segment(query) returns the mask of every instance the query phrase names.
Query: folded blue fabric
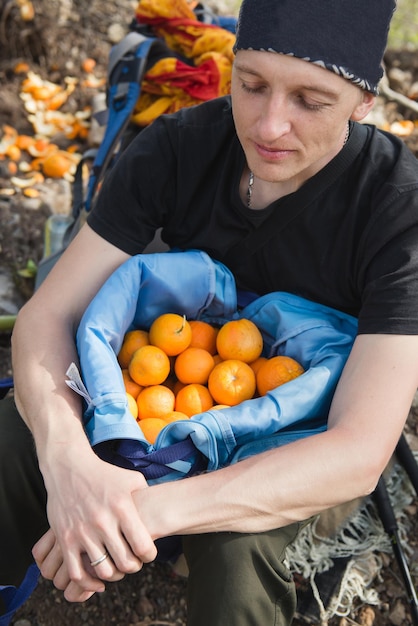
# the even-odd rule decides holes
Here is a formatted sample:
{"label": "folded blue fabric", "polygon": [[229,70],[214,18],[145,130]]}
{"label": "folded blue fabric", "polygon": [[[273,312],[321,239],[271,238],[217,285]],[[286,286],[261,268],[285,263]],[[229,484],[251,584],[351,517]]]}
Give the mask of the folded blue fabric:
{"label": "folded blue fabric", "polygon": [[[88,405],[85,412],[85,428],[91,443],[101,455],[140,470],[147,464],[150,483],[181,478],[202,469],[214,470],[256,453],[326,429],[328,413],[334,392],[357,331],[357,320],[348,315],[289,293],[276,292],[257,298],[252,294],[248,305],[239,308],[236,286],[230,270],[201,251],[187,251],[141,255],[131,258],[110,277],[88,307],[78,329],[77,342],[83,381],[88,392]],[[281,354],[291,356],[303,365],[306,373],[260,398],[255,398],[228,409],[207,411],[189,419],[168,424],[161,432],[153,446],[148,442],[130,412],[117,356],[126,332],[134,328],[148,329],[155,318],[165,312],[179,313],[189,319],[202,319],[214,324],[222,324],[231,319],[247,318],[255,323],[263,334],[265,356],[270,357]],[[187,451],[175,461],[172,446],[187,443]],[[159,467],[154,478],[150,467],[154,458]]]}

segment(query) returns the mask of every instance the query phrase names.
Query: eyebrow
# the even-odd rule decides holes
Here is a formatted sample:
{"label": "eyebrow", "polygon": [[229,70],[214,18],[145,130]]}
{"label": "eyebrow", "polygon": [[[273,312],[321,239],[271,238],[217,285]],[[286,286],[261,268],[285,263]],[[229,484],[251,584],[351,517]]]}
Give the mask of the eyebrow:
{"label": "eyebrow", "polygon": [[[321,86],[306,84],[304,84],[299,87],[304,90],[314,92],[328,97],[337,100],[338,98],[338,93],[334,90]],[[253,68],[242,63],[235,61],[234,64],[235,67],[238,71],[249,74],[260,79],[264,80],[264,76],[257,71]]]}

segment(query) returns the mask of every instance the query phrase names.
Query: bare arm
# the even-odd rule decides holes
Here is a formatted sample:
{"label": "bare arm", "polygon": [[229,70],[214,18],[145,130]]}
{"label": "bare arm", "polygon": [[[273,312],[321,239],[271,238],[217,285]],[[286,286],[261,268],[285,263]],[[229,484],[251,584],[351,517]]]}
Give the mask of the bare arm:
{"label": "bare arm", "polygon": [[222,470],[177,482],[159,485],[137,494],[137,503],[144,522],[154,537],[180,533],[188,534],[217,531],[257,532],[282,526],[297,520],[303,520],[327,508],[372,492],[379,477],[389,460],[403,429],[418,382],[418,336],[365,335],[357,339],[336,391],[329,418],[329,429],[325,432],[259,455]]}
{"label": "bare arm", "polygon": [[[85,226],[35,294],[19,313],[12,338],[12,350],[16,401],[23,418],[34,434],[39,452],[49,448],[48,438],[52,433],[55,425],[63,433],[62,426],[80,428],[80,407],[75,395],[64,384],[66,367],[77,358],[74,337],[80,319],[87,305],[110,273],[128,257],[96,235],[89,227]],[[63,418],[55,419],[62,409],[65,409]],[[50,425],[48,411],[53,419]],[[68,419],[68,412],[73,415]]]}
{"label": "bare arm", "polygon": [[74,338],[78,323],[87,305],[110,273],[129,257],[95,234],[88,226],[85,226],[36,293],[19,314],[12,339],[13,359],[16,403],[23,418],[33,433],[40,465],[48,494],[48,519],[57,539],[71,578],[83,582],[84,586],[93,591],[103,589],[103,583],[91,576],[84,566],[83,555],[87,554],[90,560],[98,558],[107,549],[112,555],[115,566],[109,558],[97,571],[110,579],[119,573],[139,570],[143,560],[155,558],[155,548],[148,534],[141,530],[141,521],[132,500],[132,491],[147,487],[141,474],[124,470],[102,462],[92,451],[82,426],[80,401],[65,383],[65,373],[70,363],[77,360]]}

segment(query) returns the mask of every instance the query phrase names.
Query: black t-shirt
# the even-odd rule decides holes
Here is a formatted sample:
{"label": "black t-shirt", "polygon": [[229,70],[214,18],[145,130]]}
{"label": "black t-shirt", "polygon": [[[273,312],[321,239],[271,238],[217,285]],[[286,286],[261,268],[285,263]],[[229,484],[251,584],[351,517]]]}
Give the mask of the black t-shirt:
{"label": "black t-shirt", "polygon": [[359,317],[359,333],[418,334],[418,162],[402,141],[371,126],[352,123],[349,141],[336,157],[297,191],[282,198],[263,210],[251,210],[239,198],[239,183],[246,159],[235,133],[229,96],[159,118],[136,137],[107,176],[94,209],[88,219],[89,225],[107,240],[132,255],[140,253],[152,239],[156,229],[162,227],[162,238],[171,248],[204,250],[231,269],[239,287],[262,294],[274,291],[288,291]]}

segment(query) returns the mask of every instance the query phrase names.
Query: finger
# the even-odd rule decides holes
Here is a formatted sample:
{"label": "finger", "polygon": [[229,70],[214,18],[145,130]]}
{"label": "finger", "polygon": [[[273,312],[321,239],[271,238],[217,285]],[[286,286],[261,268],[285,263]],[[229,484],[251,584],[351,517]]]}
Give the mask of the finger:
{"label": "finger", "polygon": [[115,531],[111,533],[107,540],[107,550],[103,546],[99,547],[91,545],[86,548],[87,554],[94,558],[90,561],[90,566],[93,570],[96,576],[107,581],[122,579],[125,574],[138,572],[142,568],[143,562],[133,553],[123,537]]}
{"label": "finger", "polygon": [[52,549],[56,541],[55,535],[50,528],[38,541],[33,547],[32,552],[34,558],[37,564],[40,565],[48,555]]}
{"label": "finger", "polygon": [[[131,551],[144,563],[152,562],[157,557],[157,549],[154,542],[142,522],[136,518],[130,517],[124,520],[122,527],[122,531],[129,545]],[[133,521],[134,518],[135,524]]]}
{"label": "finger", "polygon": [[[123,525],[123,520],[131,518],[129,512],[125,512],[119,519],[111,518],[106,520],[102,520],[102,536],[100,538],[87,536],[83,538],[85,551],[89,556],[91,565],[94,569],[97,576],[105,580],[110,580],[115,574],[116,570],[123,574],[132,574],[137,572],[143,567],[143,560],[132,549],[121,529]],[[132,507],[137,520],[137,514],[136,509]],[[135,530],[132,524],[131,524],[132,532]],[[147,538],[149,533],[145,533]]]}
{"label": "finger", "polygon": [[[88,573],[94,577],[97,577],[96,568],[95,568],[91,566],[89,558],[87,554],[83,554],[82,557],[84,567]],[[115,570],[114,574],[110,578],[106,578],[106,581],[111,582],[116,582],[121,580],[124,578],[125,574],[120,572],[115,568]]]}
{"label": "finger", "polygon": [[[98,586],[95,590],[87,591],[75,582],[70,580],[66,566],[62,564],[53,579],[53,583],[56,588],[65,591],[72,581],[71,592],[73,598],[78,597],[82,594],[100,592],[103,590],[103,586],[101,582],[98,583]],[[118,572],[116,572],[109,582],[116,582],[123,579],[124,575]],[[88,555],[84,555],[83,561],[85,561],[85,566],[89,567]],[[94,571],[88,573],[90,573],[94,579],[96,576]]]}
{"label": "finger", "polygon": [[64,591],[67,587],[71,581],[69,577],[67,568],[63,563],[57,571],[53,579],[53,583],[56,588]]}
{"label": "finger", "polygon": [[[70,549],[64,556],[64,560],[70,581],[74,583],[74,586],[71,585],[72,593],[76,595],[81,590],[88,592],[102,592],[105,588],[103,581],[98,577],[96,572],[90,565],[89,559],[87,560],[79,551],[78,547],[73,550]],[[73,602],[77,600],[69,600]]]}
{"label": "finger", "polygon": [[48,554],[42,560],[37,563],[41,573],[44,578],[52,581],[63,564],[63,556],[59,544],[55,543],[52,547]]}
{"label": "finger", "polygon": [[[86,590],[77,583],[71,580],[64,591],[64,596],[67,601],[72,602],[84,602],[91,598],[94,595],[95,591]],[[104,586],[102,590],[104,592]]]}
{"label": "finger", "polygon": [[[89,562],[90,568],[94,573],[93,575],[101,579],[106,581],[110,581],[114,579],[114,577],[119,575],[122,577],[125,575],[121,572],[119,572],[112,559],[109,553],[102,548],[102,556],[95,558]],[[98,554],[98,549],[94,548],[93,550],[89,549],[88,554]]]}

